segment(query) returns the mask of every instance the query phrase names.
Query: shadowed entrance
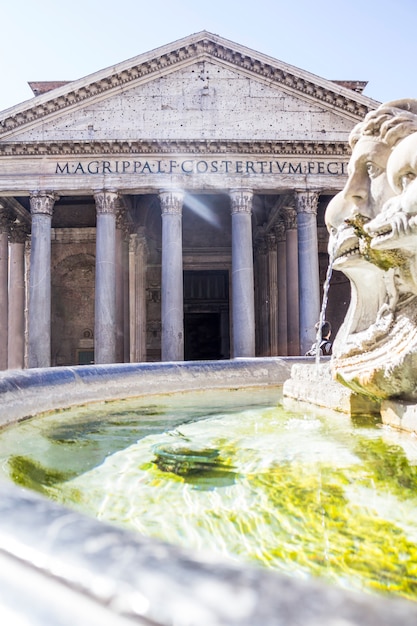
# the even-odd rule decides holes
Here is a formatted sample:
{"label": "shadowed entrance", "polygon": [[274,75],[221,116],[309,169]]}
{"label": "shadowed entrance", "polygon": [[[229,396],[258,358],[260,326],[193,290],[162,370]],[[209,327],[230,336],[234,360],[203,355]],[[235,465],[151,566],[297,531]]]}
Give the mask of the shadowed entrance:
{"label": "shadowed entrance", "polygon": [[218,270],[195,271],[184,271],[184,352],[185,360],[226,359],[230,356],[229,320],[229,303],[228,270]]}

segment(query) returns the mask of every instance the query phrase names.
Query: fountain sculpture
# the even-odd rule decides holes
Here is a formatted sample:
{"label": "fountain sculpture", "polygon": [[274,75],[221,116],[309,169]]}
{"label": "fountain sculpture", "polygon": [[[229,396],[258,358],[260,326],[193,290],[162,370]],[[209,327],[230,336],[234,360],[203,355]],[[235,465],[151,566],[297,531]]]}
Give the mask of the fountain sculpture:
{"label": "fountain sculpture", "polygon": [[349,165],[349,176],[344,189],[333,198],[326,211],[326,223],[329,233],[329,254],[335,270],[341,271],[349,278],[351,285],[351,300],[348,312],[333,344],[333,355],[327,369],[335,379],[350,389],[353,394],[373,402],[376,408],[391,406],[399,419],[408,411],[413,410],[417,397],[417,270],[415,253],[417,241],[417,189],[415,181],[417,174],[417,100],[405,99],[382,104],[351,131],[350,140],[352,153]]}

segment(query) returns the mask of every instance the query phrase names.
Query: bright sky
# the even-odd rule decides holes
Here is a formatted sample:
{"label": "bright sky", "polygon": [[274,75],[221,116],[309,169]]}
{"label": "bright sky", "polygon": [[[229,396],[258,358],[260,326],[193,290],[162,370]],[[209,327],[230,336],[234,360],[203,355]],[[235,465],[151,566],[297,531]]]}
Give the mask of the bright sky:
{"label": "bright sky", "polygon": [[191,34],[205,30],[330,80],[363,80],[369,82],[363,94],[382,102],[400,98],[417,97],[416,67],[417,63],[417,0],[260,0],[67,0],[10,0],[2,4],[0,47],[0,111],[33,97],[27,81],[58,80],[75,80]]}

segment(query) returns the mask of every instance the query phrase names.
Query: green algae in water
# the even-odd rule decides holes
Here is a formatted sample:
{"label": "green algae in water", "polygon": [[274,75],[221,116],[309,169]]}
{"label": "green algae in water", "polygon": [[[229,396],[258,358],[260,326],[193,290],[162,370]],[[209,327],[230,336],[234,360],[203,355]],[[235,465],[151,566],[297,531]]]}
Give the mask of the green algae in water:
{"label": "green algae in water", "polygon": [[[50,497],[104,520],[194,549],[208,550],[230,558],[300,576],[317,576],[342,586],[417,599],[417,444],[411,437],[395,434],[371,421],[355,425],[345,416],[328,417],[284,412],[279,406],[212,414],[196,423],[177,423],[164,432],[151,432],[124,449],[108,455],[99,466],[77,477],[53,472],[42,488]],[[31,476],[41,480],[40,468],[31,466]],[[16,466],[24,472],[28,469],[20,459]],[[173,465],[160,463],[163,453]]]}
{"label": "green algae in water", "polygon": [[69,471],[65,472],[50,468],[46,468],[40,464],[26,457],[17,455],[12,455],[7,462],[10,475],[14,482],[22,486],[49,495],[48,487],[70,480],[78,474]]}
{"label": "green algae in water", "polygon": [[393,492],[401,499],[417,496],[417,466],[409,463],[403,449],[398,445],[387,445],[381,440],[376,440],[372,441],[359,441],[355,449],[358,456],[366,462],[368,467],[372,467],[372,481],[382,484]]}
{"label": "green algae in water", "polygon": [[[397,524],[378,517],[372,507],[362,506],[351,499],[343,486],[351,483],[356,472],[362,473],[363,468],[357,467],[355,471],[339,470],[337,479],[333,468],[320,464],[309,472],[298,464],[287,464],[270,470],[267,476],[255,476],[250,479],[252,489],[262,491],[268,503],[256,522],[275,528],[276,533],[268,533],[269,540],[263,543],[261,557],[271,565],[278,559],[289,564],[293,563],[303,571],[354,587],[361,581],[361,586],[380,591],[389,591],[413,599],[417,599],[417,546]],[[273,534],[280,539],[275,542]],[[248,532],[255,531],[252,525]],[[233,521],[239,524],[239,518]],[[371,474],[372,469],[366,466]]]}
{"label": "green algae in water", "polygon": [[[61,473],[72,477],[83,474],[98,466],[117,451],[125,449],[143,437],[166,431],[188,422],[203,419],[212,414],[217,414],[223,400],[225,405],[230,404],[230,411],[236,408],[236,393],[229,393],[227,399],[220,391],[213,402],[213,393],[204,392],[192,395],[188,393],[162,394],[151,399],[143,397],[112,402],[106,401],[89,405],[46,413],[33,419],[29,419],[0,430],[0,473],[10,476],[11,467],[8,466],[8,458],[16,454],[19,458],[18,464],[27,462],[28,478],[24,478],[24,472],[15,468],[15,474],[19,477],[19,485],[34,478],[31,488],[43,492],[42,482],[48,482],[47,474]],[[277,396],[276,390],[263,394],[258,390],[252,391],[250,402],[257,404],[263,395],[270,400],[272,394]],[[35,471],[34,467],[42,470],[45,480],[36,481],[34,477],[43,475],[40,471]]]}

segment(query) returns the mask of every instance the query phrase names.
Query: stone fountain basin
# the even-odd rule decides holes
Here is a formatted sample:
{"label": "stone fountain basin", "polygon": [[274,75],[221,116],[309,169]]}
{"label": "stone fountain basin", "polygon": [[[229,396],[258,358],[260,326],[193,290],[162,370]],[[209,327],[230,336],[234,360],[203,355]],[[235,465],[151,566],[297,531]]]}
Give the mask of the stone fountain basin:
{"label": "stone fountain basin", "polygon": [[[299,580],[258,568],[233,564],[206,553],[196,554],[169,544],[144,537],[89,518],[12,484],[3,481],[0,486],[0,613],[3,622],[46,626],[75,625],[125,625],[129,624],[191,626],[301,626],[387,626],[399,623],[403,626],[414,626],[417,622],[417,605],[409,601],[377,597],[345,591],[311,579]],[[4,426],[43,412],[98,401],[160,393],[202,389],[235,389],[251,386],[282,385],[290,376],[291,367],[305,358],[239,359],[221,362],[129,364],[54,368],[5,372],[0,377],[0,424]]]}

